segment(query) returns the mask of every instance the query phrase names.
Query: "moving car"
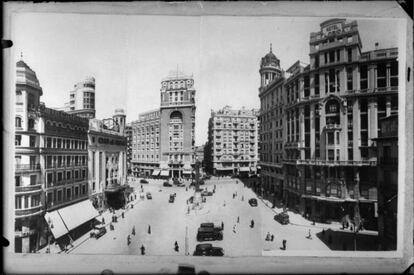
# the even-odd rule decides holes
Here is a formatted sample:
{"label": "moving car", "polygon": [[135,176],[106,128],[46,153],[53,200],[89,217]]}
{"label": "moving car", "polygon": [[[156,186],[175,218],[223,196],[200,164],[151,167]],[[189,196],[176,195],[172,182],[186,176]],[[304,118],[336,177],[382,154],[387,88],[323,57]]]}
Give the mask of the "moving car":
{"label": "moving car", "polygon": [[215,228],[207,227],[200,227],[199,229],[198,227],[197,237],[197,241],[201,241],[212,240],[212,241],[217,240],[223,240],[223,235],[222,231],[216,230]]}
{"label": "moving car", "polygon": [[257,206],[257,199],[253,198],[251,198],[250,200],[249,198],[248,204],[249,202],[250,206],[255,207]]}
{"label": "moving car", "polygon": [[280,213],[274,216],[274,219],[283,225],[289,224],[290,220],[289,222],[289,215],[285,212],[281,212],[283,213]]}
{"label": "moving car", "polygon": [[152,199],[152,196],[150,192],[148,192],[146,193],[146,197],[148,200]]}
{"label": "moving car", "polygon": [[93,238],[97,239],[104,235],[107,231],[104,225],[102,224],[98,224],[97,226],[96,224],[90,233],[90,237]]}
{"label": "moving car", "polygon": [[164,187],[172,187],[172,185],[167,181],[166,180],[163,184]]}
{"label": "moving car", "polygon": [[212,228],[216,230],[216,231],[220,231],[224,229],[221,226],[221,224],[216,224],[212,222],[205,222],[207,223],[202,223],[200,224],[200,228]]}
{"label": "moving car", "polygon": [[193,256],[224,256],[224,250],[220,247],[215,247],[211,245],[213,244],[207,243],[203,243],[205,244],[200,244],[196,245],[195,252],[194,250]]}
{"label": "moving car", "polygon": [[212,196],[213,194],[213,192],[205,190],[201,192],[201,196]]}
{"label": "moving car", "polygon": [[169,203],[174,203],[175,197],[175,195],[174,194],[170,194],[169,199]]}
{"label": "moving car", "polygon": [[146,179],[142,179],[141,178],[140,183],[144,184],[148,184],[148,181]]}

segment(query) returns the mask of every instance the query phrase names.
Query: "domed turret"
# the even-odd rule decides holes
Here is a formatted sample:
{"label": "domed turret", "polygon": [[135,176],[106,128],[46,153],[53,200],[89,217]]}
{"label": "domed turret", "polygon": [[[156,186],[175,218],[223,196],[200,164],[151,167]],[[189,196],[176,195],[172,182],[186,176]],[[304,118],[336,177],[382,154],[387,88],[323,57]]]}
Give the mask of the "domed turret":
{"label": "domed turret", "polygon": [[275,55],[272,51],[272,44],[270,44],[270,52],[264,56],[261,60],[260,68],[259,72],[261,76],[261,87],[267,86],[270,83],[281,76],[280,61]]}
{"label": "domed turret", "polygon": [[115,114],[113,115],[113,119],[116,121],[119,126],[120,133],[124,133],[126,120],[126,116],[123,109],[122,108],[118,108],[115,110]]}

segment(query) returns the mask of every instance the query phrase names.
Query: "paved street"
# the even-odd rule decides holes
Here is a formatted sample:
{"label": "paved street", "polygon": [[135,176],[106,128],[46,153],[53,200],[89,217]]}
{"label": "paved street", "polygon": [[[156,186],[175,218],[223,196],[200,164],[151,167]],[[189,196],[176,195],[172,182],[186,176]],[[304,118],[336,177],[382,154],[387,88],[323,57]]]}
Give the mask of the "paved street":
{"label": "paved street", "polygon": [[[281,249],[283,239],[287,241],[287,250],[312,250],[327,251],[331,250],[321,236],[320,232],[328,227],[322,224],[313,225],[298,214],[289,213],[291,224],[282,225],[273,219],[276,211],[280,213],[281,209],[271,209],[262,200],[258,199],[258,207],[251,207],[248,203],[248,199],[257,197],[250,188],[245,187],[239,180],[226,178],[209,180],[202,187],[212,191],[216,184],[216,193],[208,197],[203,209],[199,210],[192,210],[188,215],[186,200],[194,194],[194,188],[187,191],[185,187],[162,187],[162,180],[149,180],[150,184],[144,184],[144,193],[151,192],[153,199],[138,199],[133,202],[135,207],[126,209],[124,219],[119,217],[114,231],[109,231],[98,240],[91,238],[76,246],[69,253],[100,253],[141,255],[140,247],[144,244],[146,255],[185,255],[185,246],[186,226],[188,230],[188,240],[189,254],[192,254],[197,243],[196,239],[197,229],[202,222],[224,222],[224,241],[211,241],[212,245],[223,247],[226,256],[250,256],[271,255],[275,253],[283,253]],[[264,240],[268,231],[276,237],[273,242]],[[171,193],[177,193],[174,204],[167,202]],[[339,231],[339,224],[330,225],[333,232]],[[140,191],[140,184],[134,181],[131,185]],[[179,253],[174,250],[174,241],[178,241]],[[131,245],[127,244],[127,234],[131,235]],[[130,233],[134,225],[137,232],[135,236]],[[313,239],[306,238],[309,228]],[[250,228],[250,222],[253,218],[255,224],[254,228]],[[106,222],[110,222],[110,216],[107,212]],[[151,226],[151,234],[148,234],[148,226]],[[352,240],[347,245],[351,250]],[[233,199],[232,194],[237,192],[237,196]],[[236,223],[239,215],[240,222]],[[235,233],[232,231],[235,224]],[[369,235],[370,231],[363,234]],[[120,209],[118,215],[122,214]]]}

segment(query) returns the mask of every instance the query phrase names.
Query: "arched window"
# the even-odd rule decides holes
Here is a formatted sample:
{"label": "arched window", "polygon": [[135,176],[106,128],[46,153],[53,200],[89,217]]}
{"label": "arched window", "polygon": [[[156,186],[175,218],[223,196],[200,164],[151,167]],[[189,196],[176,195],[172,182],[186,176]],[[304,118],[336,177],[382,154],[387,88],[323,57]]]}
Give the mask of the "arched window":
{"label": "arched window", "polygon": [[16,117],[15,120],[15,127],[17,127],[21,128],[21,123],[22,121],[20,117]]}
{"label": "arched window", "polygon": [[182,121],[182,116],[181,112],[177,111],[173,111],[170,115],[170,120],[173,120]]}

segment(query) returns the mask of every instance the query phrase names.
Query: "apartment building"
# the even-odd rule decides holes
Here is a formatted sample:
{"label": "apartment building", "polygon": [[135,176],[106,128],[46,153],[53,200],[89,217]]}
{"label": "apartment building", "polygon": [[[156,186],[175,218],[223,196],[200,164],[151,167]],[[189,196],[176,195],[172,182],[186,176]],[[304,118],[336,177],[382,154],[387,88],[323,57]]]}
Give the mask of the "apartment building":
{"label": "apartment building", "polygon": [[214,175],[234,175],[247,176],[252,174],[256,174],[257,170],[258,152],[258,123],[257,118],[258,114],[258,110],[249,110],[245,108],[238,110],[233,110],[230,106],[226,106],[218,111],[211,111],[211,116],[209,120],[208,139],[206,151],[207,155],[205,161],[206,171]]}

